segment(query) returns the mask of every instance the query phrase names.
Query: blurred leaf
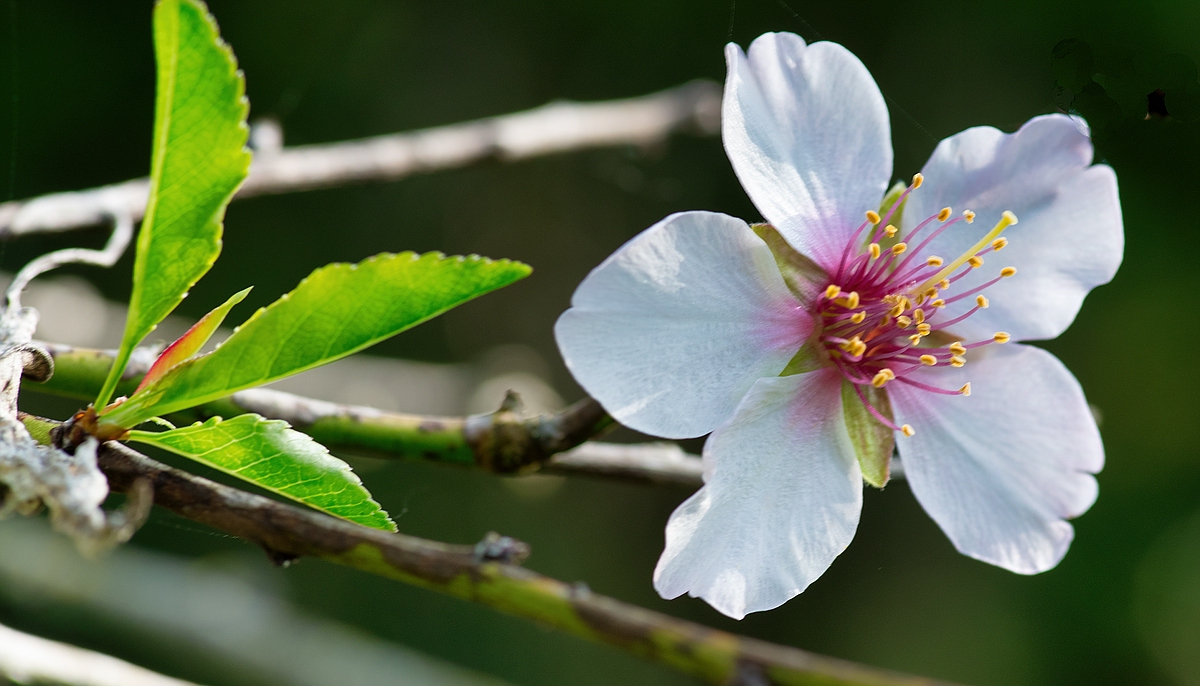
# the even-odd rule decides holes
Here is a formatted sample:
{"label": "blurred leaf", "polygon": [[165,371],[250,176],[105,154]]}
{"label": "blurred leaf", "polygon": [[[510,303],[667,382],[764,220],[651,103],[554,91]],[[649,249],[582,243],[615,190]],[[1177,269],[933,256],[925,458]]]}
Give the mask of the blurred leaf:
{"label": "blurred leaf", "polygon": [[137,243],[130,308],[118,356],[95,403],[100,408],[109,401],[133,350],[182,300],[191,286],[210,269],[221,249],[222,219],[226,205],[247,174],[251,154],[246,150],[248,104],[244,97],[244,81],[229,47],[220,40],[215,21],[198,0],[160,0],[154,12],[154,40],[158,70],[149,200]]}
{"label": "blurred leaf", "polygon": [[1170,116],[1181,121],[1195,121],[1200,119],[1200,86],[1194,85],[1187,88],[1178,89],[1167,92],[1164,99],[1164,106]]}
{"label": "blurred leaf", "polygon": [[530,268],[522,263],[478,257],[447,257],[439,253],[380,254],[357,264],[331,264],[316,270],[293,291],[266,308],[258,311],[213,352],[184,362],[102,417],[104,422],[130,428],[152,416],[174,412],[256,386],[262,385],[352,354],[478,296],[514,282],[530,274]]}
{"label": "blurred leaf", "polygon": [[1060,88],[1068,90],[1073,94],[1081,91],[1084,85],[1092,80],[1094,65],[1094,57],[1091,47],[1084,41],[1072,38],[1063,40],[1056,44],[1052,50],[1053,60],[1053,68],[1057,84]]}
{"label": "blurred leaf", "polygon": [[346,463],[330,455],[325,447],[280,420],[268,420],[253,413],[226,420],[216,417],[204,423],[162,432],[131,431],[127,439],[152,445],[183,456],[338,517],[377,529],[396,532],[396,526],[363,486],[360,480]]}
{"label": "blurred leaf", "polygon": [[219,307],[209,312],[178,339],[163,350],[137,387],[135,393],[164,375],[171,369],[195,355],[208,341],[222,323],[233,306],[241,302],[252,288],[247,288],[235,294]]}
{"label": "blurred leaf", "polygon": [[1147,94],[1153,91],[1156,87],[1153,80],[1148,74],[1137,70],[1131,65],[1121,65],[1125,68],[1111,70],[1107,73],[1097,74],[1093,77],[1096,83],[1100,85],[1108,96],[1118,103],[1122,117],[1128,120],[1144,120],[1147,113]]}
{"label": "blurred leaf", "polygon": [[1200,119],[1200,85],[1196,63],[1187,55],[1174,53],[1151,59],[1149,55],[1106,54],[1099,60],[1087,44],[1077,39],[1068,39],[1059,42],[1052,50],[1056,89],[1056,103],[1061,110],[1079,114],[1088,120],[1094,134],[1104,137],[1114,135],[1118,126],[1150,119],[1168,118],[1186,122]]}
{"label": "blurred leaf", "polygon": [[1181,121],[1192,121],[1200,118],[1200,85],[1197,66],[1188,56],[1178,53],[1165,55],[1159,62],[1157,70],[1161,88],[1164,92],[1163,104],[1168,116]]}
{"label": "blurred leaf", "polygon": [[1103,87],[1095,82],[1088,82],[1074,98],[1072,110],[1086,119],[1091,129],[1093,137],[1107,134],[1123,120],[1123,114],[1120,105],[1108,95]]}

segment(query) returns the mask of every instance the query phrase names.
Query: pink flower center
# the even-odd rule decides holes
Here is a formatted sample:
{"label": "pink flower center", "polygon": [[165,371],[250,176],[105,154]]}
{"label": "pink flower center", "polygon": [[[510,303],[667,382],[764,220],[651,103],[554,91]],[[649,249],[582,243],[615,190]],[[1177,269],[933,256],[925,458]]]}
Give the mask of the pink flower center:
{"label": "pink flower center", "polygon": [[[919,173],[883,218],[872,210],[850,240],[829,285],[814,305],[816,317],[822,326],[821,341],[836,366],[851,383],[872,415],[888,427],[913,436],[911,425],[898,426],[872,406],[863,390],[868,384],[878,389],[897,381],[928,392],[950,395],[970,395],[970,382],[957,389],[944,389],[914,380],[913,372],[924,367],[964,367],[968,350],[1010,340],[1009,333],[997,332],[987,340],[968,342],[960,341],[948,330],[990,304],[983,292],[999,281],[1017,273],[1011,266],[1000,269],[996,277],[961,293],[953,293],[953,285],[973,270],[984,268],[984,256],[1002,249],[1009,242],[999,234],[1018,219],[1006,210],[998,224],[966,252],[949,262],[923,251],[941,233],[960,221],[973,222],[975,215],[969,210],[954,218],[949,207],[923,220],[905,234],[888,222],[907,197],[924,181]],[[947,305],[968,298],[975,300],[973,309],[952,318],[943,314]]]}

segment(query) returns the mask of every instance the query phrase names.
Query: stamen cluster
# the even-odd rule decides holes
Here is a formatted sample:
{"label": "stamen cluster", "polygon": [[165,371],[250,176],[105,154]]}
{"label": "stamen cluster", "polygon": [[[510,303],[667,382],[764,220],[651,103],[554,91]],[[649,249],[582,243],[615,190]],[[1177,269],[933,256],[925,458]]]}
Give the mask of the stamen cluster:
{"label": "stamen cluster", "polygon": [[[999,234],[1018,221],[1015,215],[1005,210],[999,223],[966,252],[948,263],[938,255],[920,256],[934,239],[958,222],[973,223],[975,215],[970,209],[951,219],[952,209],[947,207],[917,224],[905,235],[889,221],[911,192],[921,186],[924,178],[919,173],[883,217],[870,210],[844,250],[837,271],[815,305],[817,319],[822,328],[820,339],[835,365],[852,384],[870,413],[883,424],[910,436],[915,432],[910,425],[898,426],[870,403],[863,387],[881,388],[896,381],[929,392],[950,395],[970,395],[970,382],[955,390],[942,389],[910,378],[916,369],[945,365],[963,367],[969,350],[1009,341],[1010,335],[999,331],[989,339],[967,343],[958,339],[948,330],[990,304],[983,291],[1017,272],[1012,266],[1001,269],[995,278],[961,293],[946,295],[961,278],[985,265],[984,256],[1003,249],[1009,241]],[[943,314],[947,304],[974,297],[974,308],[948,320]],[[920,235],[932,226],[926,237]]]}

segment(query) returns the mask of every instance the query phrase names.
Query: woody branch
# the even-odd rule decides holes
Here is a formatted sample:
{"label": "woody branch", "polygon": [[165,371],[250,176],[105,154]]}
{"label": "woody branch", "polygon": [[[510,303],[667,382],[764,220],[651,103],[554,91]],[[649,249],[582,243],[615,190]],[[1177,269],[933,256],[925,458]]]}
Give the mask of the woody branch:
{"label": "woody branch", "polygon": [[[284,563],[302,557],[314,557],[486,605],[501,612],[529,619],[591,641],[612,645],[715,684],[815,684],[873,686],[936,686],[942,682],[894,673],[707,628],[596,594],[581,584],[567,584],[516,565],[529,553],[527,545],[495,535],[474,546],[454,545],[376,530],[233,488],[167,466],[113,441],[99,449],[99,463],[114,490],[123,492],[147,481],[152,485],[155,503],[184,517],[262,546],[276,562]],[[25,421],[48,422],[28,416]]]}

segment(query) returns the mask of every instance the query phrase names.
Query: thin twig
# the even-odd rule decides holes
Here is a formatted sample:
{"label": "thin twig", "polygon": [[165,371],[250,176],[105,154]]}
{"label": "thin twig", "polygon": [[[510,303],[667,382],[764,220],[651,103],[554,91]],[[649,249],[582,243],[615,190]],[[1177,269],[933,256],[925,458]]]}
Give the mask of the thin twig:
{"label": "thin twig", "polygon": [[[490,157],[511,161],[572,150],[621,145],[651,145],[677,131],[691,130],[704,135],[719,131],[720,87],[709,81],[695,81],[657,93],[628,99],[593,103],[553,102],[531,110],[452,125],[344,142],[258,150],[248,177],[235,198],[287,192],[373,180],[396,179],[413,174],[460,167]],[[59,231],[98,224],[111,215],[141,219],[148,198],[149,182],[144,178],[88,190],[50,194],[28,200],[0,203],[0,239],[36,232]]]}
{"label": "thin twig", "polygon": [[541,575],[505,561],[505,550],[521,545],[495,546],[496,538],[481,546],[452,545],[399,534],[390,534],[334,518],[318,512],[228,487],[162,464],[113,441],[100,450],[100,463],[114,490],[123,491],[142,479],[152,483],[155,503],[182,516],[262,546],[276,562],[285,563],[300,557],[315,557],[482,604],[588,640],[612,645],[715,684],[790,684],[930,686],[939,683],[927,678],[906,676],[707,628],[596,594],[582,584],[570,584]]}
{"label": "thin twig", "polygon": [[588,441],[571,450],[556,455],[548,461],[541,472],[569,475],[586,474],[621,479],[683,485],[697,488],[703,484],[703,464],[699,457],[688,453],[674,443],[617,444],[594,441]]}
{"label": "thin twig", "polygon": [[[510,404],[493,413],[464,418],[406,414],[313,399],[272,389],[258,387],[183,412],[174,418],[183,421],[203,420],[213,416],[230,417],[250,412],[287,422],[333,450],[385,459],[416,459],[475,467],[496,473],[539,473],[598,476],[620,480],[701,487],[704,469],[702,459],[669,442],[618,444],[591,440],[614,426],[613,421],[590,397],[558,413],[527,418]],[[115,357],[113,351],[80,348],[54,343],[37,343],[54,361],[55,374],[48,382],[26,385],[28,389],[86,401],[94,397]],[[156,357],[156,349],[138,348],[117,391],[131,392]],[[893,455],[891,480],[904,480],[903,464]]]}
{"label": "thin twig", "polygon": [[[470,466],[498,473],[520,473],[541,469],[558,474],[587,474],[625,479],[700,486],[702,470],[700,458],[688,454],[672,444],[621,445],[587,442],[613,425],[612,420],[594,400],[586,399],[556,414],[523,417],[514,395],[495,413],[470,417],[436,417],[388,412],[368,407],[338,404],[269,389],[251,389],[192,409],[181,418],[185,421],[217,416],[230,417],[250,412],[286,421],[333,450],[388,459],[407,458]],[[54,360],[56,373],[44,384],[27,384],[27,389],[86,400],[93,398],[114,359],[114,352],[47,343],[41,344]],[[138,349],[117,392],[130,393],[155,357],[152,350]]]}
{"label": "thin twig", "polygon": [[118,261],[128,246],[133,234],[133,218],[127,213],[112,216],[113,231],[104,248],[100,250],[77,248],[62,249],[45,254],[29,262],[16,274],[7,291],[6,296],[8,307],[14,310],[20,309],[20,295],[32,280],[42,274],[67,264],[82,263],[106,267],[110,267]]}
{"label": "thin twig", "polygon": [[162,675],[109,656],[23,633],[0,624],[0,676],[19,683],[50,683],[74,686],[196,686],[191,683]]}

